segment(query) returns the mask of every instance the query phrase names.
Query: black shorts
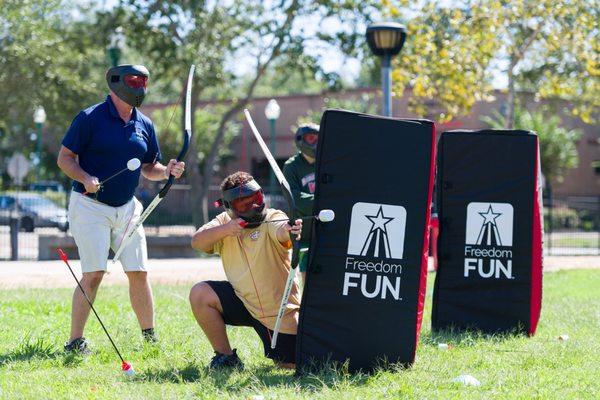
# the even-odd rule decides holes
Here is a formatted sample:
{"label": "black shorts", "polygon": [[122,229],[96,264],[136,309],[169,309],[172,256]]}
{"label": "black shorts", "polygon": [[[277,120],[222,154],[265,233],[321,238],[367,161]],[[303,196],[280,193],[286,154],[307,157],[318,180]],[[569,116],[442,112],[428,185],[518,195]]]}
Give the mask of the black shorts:
{"label": "black shorts", "polygon": [[220,301],[223,311],[223,318],[226,325],[252,327],[258,335],[262,341],[265,356],[279,363],[295,363],[296,335],[284,334],[280,332],[277,339],[277,344],[275,349],[271,349],[271,339],[273,332],[266,327],[251,315],[242,302],[235,293],[231,284],[227,281],[205,281],[216,293]]}

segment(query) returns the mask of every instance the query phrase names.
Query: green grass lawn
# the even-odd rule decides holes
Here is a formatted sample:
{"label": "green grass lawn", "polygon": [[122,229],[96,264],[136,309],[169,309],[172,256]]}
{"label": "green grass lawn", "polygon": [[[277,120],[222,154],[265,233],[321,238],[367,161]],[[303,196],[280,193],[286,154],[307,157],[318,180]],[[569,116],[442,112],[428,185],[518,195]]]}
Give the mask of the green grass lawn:
{"label": "green grass lawn", "polygon": [[[597,399],[600,392],[600,270],[577,270],[545,274],[542,316],[536,337],[530,338],[521,336],[485,337],[474,335],[432,335],[430,331],[431,291],[434,275],[429,275],[427,305],[416,362],[412,368],[405,370],[380,371],[372,375],[352,375],[340,370],[325,369],[318,375],[295,378],[292,372],[278,369],[262,356],[262,346],[252,330],[244,328],[229,329],[232,342],[246,365],[244,372],[224,373],[207,372],[205,368],[212,355],[210,346],[192,317],[187,298],[189,286],[155,286],[157,325],[161,340],[158,345],[143,345],[125,287],[102,287],[96,302],[97,309],[124,355],[139,373],[131,380],[121,374],[118,360],[96,320],[91,316],[85,336],[92,341],[94,353],[85,359],[66,356],[60,350],[68,335],[71,289],[0,290],[0,399],[14,398],[127,399],[139,398],[170,399],[197,398],[220,399],[224,398],[249,399],[260,394],[266,399],[306,398],[311,400],[324,398],[337,399],[405,398],[450,399],[458,398],[479,399]],[[451,381],[460,374],[471,374],[481,382],[480,387],[465,387]],[[439,341],[453,345],[449,350],[438,350]],[[569,341],[558,341],[557,336],[568,333]]]}

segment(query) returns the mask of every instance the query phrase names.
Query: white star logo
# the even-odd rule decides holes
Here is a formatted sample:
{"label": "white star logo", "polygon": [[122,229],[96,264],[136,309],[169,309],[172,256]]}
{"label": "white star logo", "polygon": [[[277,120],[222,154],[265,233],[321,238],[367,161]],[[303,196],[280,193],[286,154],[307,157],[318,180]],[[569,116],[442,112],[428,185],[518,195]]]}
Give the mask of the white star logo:
{"label": "white star logo", "polygon": [[485,213],[483,212],[479,212],[479,213],[484,219],[484,225],[488,223],[490,223],[494,225],[496,225],[496,224],[495,220],[503,213],[494,213],[492,209],[491,204],[488,209]]}
{"label": "white star logo", "polygon": [[407,213],[404,207],[396,205],[374,203],[356,202],[352,208],[352,213],[349,233],[348,246],[348,254],[366,257],[401,259],[403,258]]}
{"label": "white star logo", "polygon": [[371,231],[374,231],[378,229],[383,230],[381,231],[386,232],[386,227],[384,226],[395,218],[384,217],[381,205],[376,216],[371,216],[365,215],[365,217],[369,219],[373,225],[371,228]]}

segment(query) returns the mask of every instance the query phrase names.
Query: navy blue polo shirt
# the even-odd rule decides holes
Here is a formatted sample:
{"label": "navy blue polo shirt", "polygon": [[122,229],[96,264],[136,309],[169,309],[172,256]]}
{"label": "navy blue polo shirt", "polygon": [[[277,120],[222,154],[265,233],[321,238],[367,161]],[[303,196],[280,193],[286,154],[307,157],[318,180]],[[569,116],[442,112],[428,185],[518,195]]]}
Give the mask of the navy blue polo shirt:
{"label": "navy blue polo shirt", "polygon": [[[142,164],[151,163],[160,160],[161,155],[153,124],[149,118],[134,108],[129,122],[125,123],[120,117],[109,94],[104,102],[94,105],[82,111],[75,117],[62,142],[65,147],[77,154],[81,168],[89,174],[96,177],[101,181],[127,167],[127,162],[133,158],[139,158]],[[138,185],[141,171],[141,167],[134,171],[126,171],[108,181],[97,194],[96,199],[111,206],[120,206],[131,200]],[[79,181],[73,181],[73,190],[81,193],[85,192],[85,187]]]}

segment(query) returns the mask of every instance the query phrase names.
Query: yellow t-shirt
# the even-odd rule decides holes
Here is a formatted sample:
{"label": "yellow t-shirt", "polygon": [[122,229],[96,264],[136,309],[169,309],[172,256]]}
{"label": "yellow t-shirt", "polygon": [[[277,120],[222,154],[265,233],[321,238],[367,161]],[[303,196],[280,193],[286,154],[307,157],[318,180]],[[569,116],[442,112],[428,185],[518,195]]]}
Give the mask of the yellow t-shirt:
{"label": "yellow t-shirt", "polygon": [[[236,293],[252,316],[273,331],[290,267],[290,259],[289,250],[292,246],[291,240],[285,243],[279,242],[276,233],[279,227],[287,222],[262,223],[258,228],[245,229],[240,237],[228,236],[213,245],[212,253],[220,254],[226,276]],[[287,334],[296,334],[297,330],[300,302],[297,281],[294,281],[286,310],[282,319],[280,332]],[[225,224],[232,219],[224,211],[202,227],[209,228]],[[276,209],[267,209],[265,220],[273,220],[286,219],[286,214]]]}

